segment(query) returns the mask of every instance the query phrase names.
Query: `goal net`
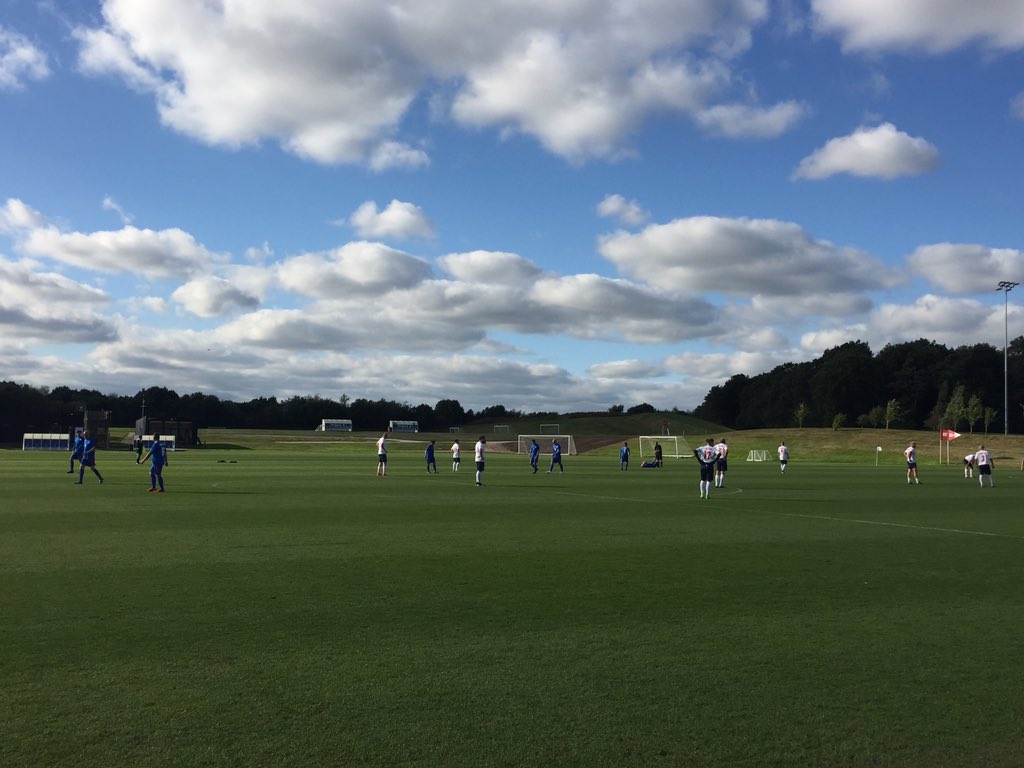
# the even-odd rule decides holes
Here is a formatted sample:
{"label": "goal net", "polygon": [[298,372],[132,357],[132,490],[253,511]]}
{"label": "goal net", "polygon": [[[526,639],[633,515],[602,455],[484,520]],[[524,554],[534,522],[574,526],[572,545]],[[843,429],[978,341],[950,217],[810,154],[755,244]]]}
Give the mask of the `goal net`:
{"label": "goal net", "polygon": [[747,457],[747,461],[754,462],[763,462],[768,460],[768,450],[750,450]]}
{"label": "goal net", "polygon": [[641,457],[654,456],[656,443],[661,445],[663,458],[693,458],[693,453],[684,436],[670,436],[660,435],[656,436],[642,435],[639,438],[639,453]]}
{"label": "goal net", "polygon": [[572,435],[537,434],[526,434],[524,435],[518,435],[517,448],[517,453],[522,454],[528,454],[530,449],[531,441],[536,440],[540,448],[540,454],[549,455],[552,453],[552,441],[557,439],[561,446],[563,455],[577,455],[578,452]]}

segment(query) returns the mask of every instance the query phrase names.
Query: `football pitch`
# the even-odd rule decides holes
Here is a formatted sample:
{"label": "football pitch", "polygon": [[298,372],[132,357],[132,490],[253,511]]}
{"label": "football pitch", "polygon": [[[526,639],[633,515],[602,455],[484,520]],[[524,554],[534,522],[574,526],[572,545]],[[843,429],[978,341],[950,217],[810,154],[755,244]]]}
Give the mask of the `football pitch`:
{"label": "football pitch", "polygon": [[1024,763],[1024,477],[1015,467],[997,466],[994,490],[963,478],[961,466],[921,463],[922,486],[906,486],[904,467],[792,462],[783,476],[776,463],[731,462],[726,487],[699,501],[694,460],[669,460],[664,470],[620,469],[614,455],[567,457],[565,475],[531,474],[523,457],[491,455],[481,488],[474,486],[471,442],[456,475],[439,449],[439,476],[425,475],[420,447],[393,450],[390,477],[376,478],[373,448],[345,446],[177,452],[165,473],[168,493],[148,494],[149,474],[126,453],[100,453],[105,484],[72,485],[65,455],[0,451],[0,730],[0,766],[816,766],[1018,766]]}

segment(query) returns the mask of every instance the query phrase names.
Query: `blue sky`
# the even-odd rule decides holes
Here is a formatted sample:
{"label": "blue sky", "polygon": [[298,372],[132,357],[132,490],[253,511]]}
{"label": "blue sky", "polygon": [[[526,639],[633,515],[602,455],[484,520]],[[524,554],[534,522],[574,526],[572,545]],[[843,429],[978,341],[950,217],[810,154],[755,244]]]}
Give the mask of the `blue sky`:
{"label": "blue sky", "polygon": [[[1020,202],[1024,197],[1024,5],[1014,0],[647,0],[546,0],[509,3],[343,0],[115,0],[74,2],[7,0],[0,19],[0,378],[44,386],[67,385],[128,394],[151,385],[236,399],[314,394],[427,402],[453,397],[472,409],[498,403],[524,410],[606,409],[616,403],[693,409],[709,389],[737,373],[756,374],[783,362],[813,359],[832,346],[860,338],[874,348],[924,337],[949,345],[1004,342],[1003,280],[1024,281]],[[1021,288],[1009,294],[1010,337],[1024,333]]]}

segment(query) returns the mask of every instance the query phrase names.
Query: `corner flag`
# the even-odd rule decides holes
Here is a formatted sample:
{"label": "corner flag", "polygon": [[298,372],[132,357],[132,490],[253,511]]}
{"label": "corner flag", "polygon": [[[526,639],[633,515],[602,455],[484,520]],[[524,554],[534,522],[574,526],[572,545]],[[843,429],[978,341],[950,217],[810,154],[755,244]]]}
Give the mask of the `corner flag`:
{"label": "corner flag", "polygon": [[944,441],[951,441],[961,436],[961,434],[951,429],[942,429],[940,432],[940,439]]}

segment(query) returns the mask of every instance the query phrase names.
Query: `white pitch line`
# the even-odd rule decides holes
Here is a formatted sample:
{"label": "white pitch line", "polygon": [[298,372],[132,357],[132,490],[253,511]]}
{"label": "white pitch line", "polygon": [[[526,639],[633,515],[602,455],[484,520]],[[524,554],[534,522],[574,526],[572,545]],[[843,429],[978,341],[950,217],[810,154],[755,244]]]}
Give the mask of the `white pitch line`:
{"label": "white pitch line", "polygon": [[801,518],[871,525],[895,527],[918,530],[969,535],[1005,538],[1019,540],[1024,540],[1024,536],[996,533],[990,532],[917,525],[899,523],[827,516],[792,513],[772,512],[771,514]]}

